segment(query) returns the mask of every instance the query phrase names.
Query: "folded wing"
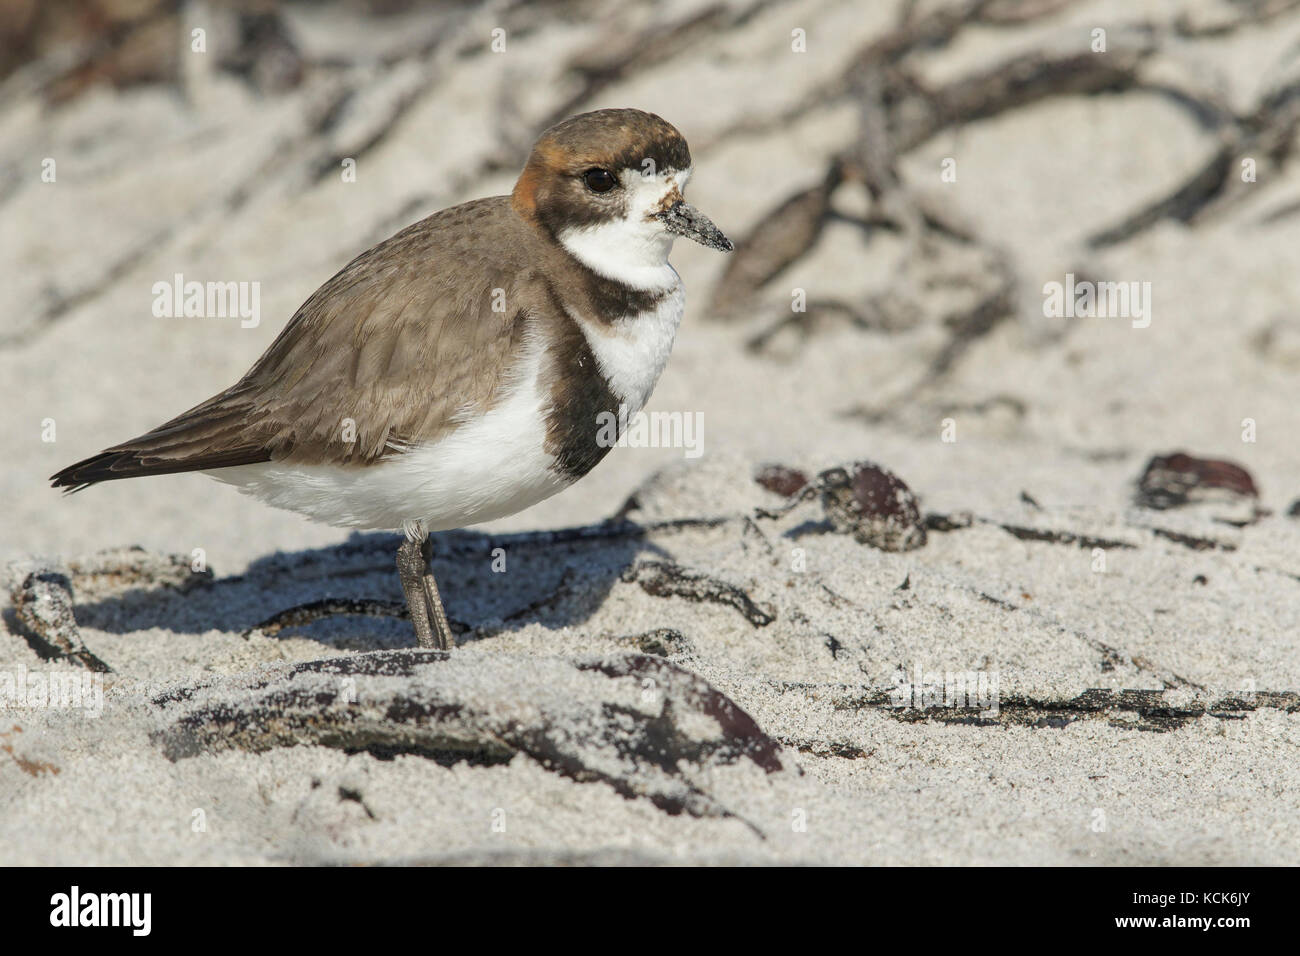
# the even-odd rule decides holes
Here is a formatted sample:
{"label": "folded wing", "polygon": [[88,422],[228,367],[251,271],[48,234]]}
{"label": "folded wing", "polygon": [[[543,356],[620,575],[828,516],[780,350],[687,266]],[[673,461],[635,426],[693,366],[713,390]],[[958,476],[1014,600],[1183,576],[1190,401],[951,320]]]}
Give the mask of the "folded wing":
{"label": "folded wing", "polygon": [[53,485],[75,491],[97,482],[137,476],[197,471],[280,460],[302,463],[366,464],[396,453],[408,445],[438,441],[467,417],[489,409],[507,386],[510,359],[525,330],[535,289],[521,260],[521,224],[503,197],[464,204],[424,219],[356,258],[308,299],[250,371],[236,385],[143,435],[70,466],[52,477]]}

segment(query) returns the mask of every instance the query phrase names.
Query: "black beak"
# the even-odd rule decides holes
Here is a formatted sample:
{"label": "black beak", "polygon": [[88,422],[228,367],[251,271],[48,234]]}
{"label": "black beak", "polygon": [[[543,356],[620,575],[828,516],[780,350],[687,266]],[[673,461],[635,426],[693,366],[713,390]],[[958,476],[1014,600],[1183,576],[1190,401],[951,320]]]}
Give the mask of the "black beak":
{"label": "black beak", "polygon": [[691,239],[707,247],[726,252],[732,251],[734,247],[732,242],[718,229],[710,219],[690,204],[679,200],[665,211],[657,214],[657,218],[664,222],[669,232]]}

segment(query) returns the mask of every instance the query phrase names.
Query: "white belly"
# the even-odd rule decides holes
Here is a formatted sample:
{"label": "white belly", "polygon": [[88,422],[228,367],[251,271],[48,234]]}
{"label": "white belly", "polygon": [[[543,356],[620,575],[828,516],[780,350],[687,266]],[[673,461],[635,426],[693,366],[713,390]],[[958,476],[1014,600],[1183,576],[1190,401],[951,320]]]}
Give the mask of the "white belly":
{"label": "white belly", "polygon": [[551,469],[555,459],[545,451],[545,397],[539,389],[540,347],[534,347],[517,368],[518,383],[504,400],[479,419],[468,422],[435,444],[414,447],[399,455],[371,465],[355,466],[268,463],[215,470],[206,473],[275,507],[291,510],[330,525],[368,529],[397,529],[418,520],[430,531],[458,528],[511,515],[555,494],[571,482]]}
{"label": "white belly", "polygon": [[[533,343],[512,374],[516,382],[504,400],[477,420],[468,421],[438,443],[416,447],[375,464],[356,466],[267,463],[212,470],[206,473],[272,506],[293,511],[320,522],[343,527],[396,530],[418,520],[428,532],[455,529],[512,515],[556,494],[572,483],[545,448],[549,399],[539,384],[543,355],[541,341]],[[667,361],[685,305],[679,282],[653,311],[603,327],[575,315],[615,396],[634,414],[644,406]]]}

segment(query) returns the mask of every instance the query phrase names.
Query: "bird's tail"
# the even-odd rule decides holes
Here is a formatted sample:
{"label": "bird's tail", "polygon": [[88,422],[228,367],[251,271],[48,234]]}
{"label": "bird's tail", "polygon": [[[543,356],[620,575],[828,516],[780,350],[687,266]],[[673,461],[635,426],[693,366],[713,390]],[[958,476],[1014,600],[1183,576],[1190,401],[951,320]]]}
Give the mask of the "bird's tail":
{"label": "bird's tail", "polygon": [[249,419],[247,406],[211,400],[138,437],[112,447],[63,469],[51,477],[53,487],[66,489],[66,493],[73,493],[99,482],[132,477],[198,471],[269,461],[271,456],[265,442],[250,440],[247,427]]}

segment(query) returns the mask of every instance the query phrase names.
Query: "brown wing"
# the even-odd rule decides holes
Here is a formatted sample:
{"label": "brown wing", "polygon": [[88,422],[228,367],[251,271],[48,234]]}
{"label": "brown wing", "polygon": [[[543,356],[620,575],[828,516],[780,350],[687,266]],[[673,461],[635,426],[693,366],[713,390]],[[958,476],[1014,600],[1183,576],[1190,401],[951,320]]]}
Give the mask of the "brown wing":
{"label": "brown wing", "polygon": [[76,490],[99,481],[281,460],[305,463],[364,463],[381,459],[406,443],[435,441],[453,428],[457,416],[491,408],[539,293],[524,251],[531,238],[504,196],[465,204],[424,219],[357,257],[305,302],[253,368],[234,386],[146,434],[64,469],[51,479],[54,485]]}

